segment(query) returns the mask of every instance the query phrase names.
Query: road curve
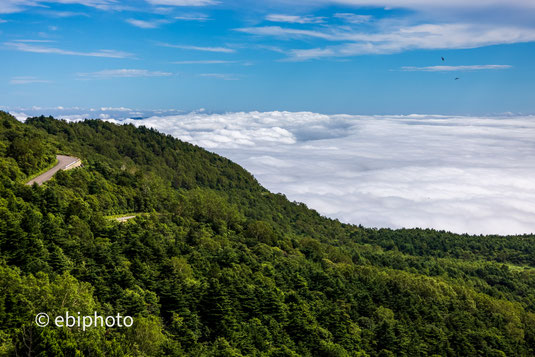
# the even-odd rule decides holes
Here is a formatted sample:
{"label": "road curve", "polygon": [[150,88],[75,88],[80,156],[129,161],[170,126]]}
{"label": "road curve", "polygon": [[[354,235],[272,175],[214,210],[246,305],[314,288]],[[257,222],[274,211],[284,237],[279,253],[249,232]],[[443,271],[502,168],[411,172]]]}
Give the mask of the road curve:
{"label": "road curve", "polygon": [[132,219],[136,217],[135,215],[131,215],[133,216],[128,216],[118,217],[115,219],[119,222],[126,222],[128,220]]}
{"label": "road curve", "polygon": [[74,166],[77,163],[81,160],[79,158],[70,156],[62,155],[56,155],[58,162],[53,168],[40,175],[26,183],[26,185],[33,185],[34,182],[40,185],[52,178],[53,175],[60,170],[64,170]]}

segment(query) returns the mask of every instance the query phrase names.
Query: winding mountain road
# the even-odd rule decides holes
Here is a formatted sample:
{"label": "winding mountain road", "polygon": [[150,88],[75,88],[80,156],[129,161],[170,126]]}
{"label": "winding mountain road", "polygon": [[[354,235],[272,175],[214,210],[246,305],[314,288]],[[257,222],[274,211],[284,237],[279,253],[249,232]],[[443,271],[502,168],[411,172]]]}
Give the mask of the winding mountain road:
{"label": "winding mountain road", "polygon": [[60,170],[67,170],[78,166],[82,163],[79,158],[70,156],[62,155],[57,155],[58,163],[54,167],[49,170],[26,183],[26,185],[33,185],[34,182],[40,185],[52,178],[53,175]]}

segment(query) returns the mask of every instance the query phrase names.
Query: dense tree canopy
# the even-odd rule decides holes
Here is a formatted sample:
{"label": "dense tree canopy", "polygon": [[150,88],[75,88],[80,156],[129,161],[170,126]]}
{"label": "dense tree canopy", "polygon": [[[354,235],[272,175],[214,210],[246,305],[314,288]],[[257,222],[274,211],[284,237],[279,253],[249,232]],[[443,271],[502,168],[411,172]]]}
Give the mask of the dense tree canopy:
{"label": "dense tree canopy", "polygon": [[[363,228],[328,219],[300,203],[290,202],[282,195],[268,192],[249,173],[227,159],[147,128],[130,125],[120,126],[97,120],[69,123],[48,117],[31,118],[22,124],[5,112],[0,114],[0,355],[72,356],[76,355],[115,356],[185,356],[535,356],[535,236],[472,236],[432,230],[412,229],[396,230]],[[134,316],[132,328],[93,328],[85,331],[75,328],[37,327],[33,321],[36,313],[45,311],[53,315],[69,311]],[[43,186],[24,186],[28,177],[50,166],[57,153],[79,156],[84,167],[60,172]],[[136,213],[137,218],[121,223],[109,216]]]}

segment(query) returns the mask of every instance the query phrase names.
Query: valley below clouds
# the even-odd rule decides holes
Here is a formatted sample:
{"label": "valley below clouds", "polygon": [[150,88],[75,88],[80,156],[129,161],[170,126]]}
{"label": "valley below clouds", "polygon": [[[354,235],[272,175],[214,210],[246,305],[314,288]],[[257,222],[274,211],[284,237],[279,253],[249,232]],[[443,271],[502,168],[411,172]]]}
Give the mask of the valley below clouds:
{"label": "valley below clouds", "polygon": [[323,215],[345,222],[371,227],[411,228],[415,227],[432,228],[460,233],[483,234],[519,234],[535,232],[535,116],[478,117],[425,115],[387,116],[327,115],[306,112],[259,112],[216,114],[201,113],[169,115],[155,115],[142,119],[105,119],[119,123],[131,123],[154,128],[227,157],[246,168],[270,191],[283,193],[291,200],[303,202]]}

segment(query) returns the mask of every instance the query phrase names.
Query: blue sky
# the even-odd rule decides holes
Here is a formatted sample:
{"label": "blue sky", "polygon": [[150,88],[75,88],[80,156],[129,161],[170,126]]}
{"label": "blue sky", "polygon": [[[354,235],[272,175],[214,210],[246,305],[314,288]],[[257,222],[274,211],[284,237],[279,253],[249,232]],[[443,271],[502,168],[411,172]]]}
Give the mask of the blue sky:
{"label": "blue sky", "polygon": [[535,93],[535,22],[535,2],[526,0],[453,0],[447,1],[419,0],[269,0],[265,1],[165,0],[116,1],[112,0],[1,0],[0,6],[0,106],[6,108],[53,107],[57,106],[90,108],[108,106],[150,109],[173,108],[188,111],[204,108],[213,112],[282,110],[358,114],[404,114],[415,113],[460,114],[534,113]]}

